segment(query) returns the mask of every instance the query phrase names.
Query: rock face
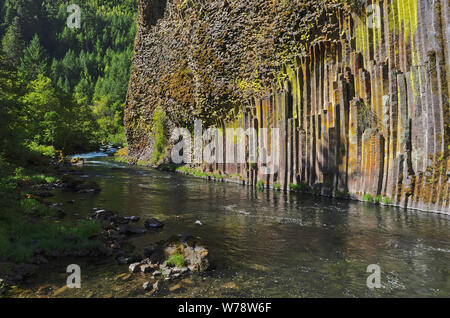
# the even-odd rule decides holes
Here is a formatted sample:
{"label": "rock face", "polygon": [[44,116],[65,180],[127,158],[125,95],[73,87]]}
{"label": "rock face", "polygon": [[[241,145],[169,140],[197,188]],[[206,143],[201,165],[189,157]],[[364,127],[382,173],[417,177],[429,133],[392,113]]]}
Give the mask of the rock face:
{"label": "rock face", "polygon": [[[276,174],[263,174],[264,166],[261,155],[255,164],[216,163],[202,166],[205,171],[241,176],[243,183],[255,185],[261,181],[268,186],[278,185],[281,189],[298,188],[320,194],[380,201],[386,204],[450,214],[449,167],[450,160],[449,65],[450,9],[447,0],[374,0],[371,6],[352,6],[356,1],[273,1],[251,0],[205,1],[163,1],[139,0],[139,29],[135,44],[135,54],[125,113],[125,120],[130,156],[140,160],[147,160],[155,149],[151,129],[154,110],[158,107],[166,112],[166,137],[170,135],[172,126],[192,127],[194,117],[202,119],[205,125],[223,128],[278,128],[280,133]],[[270,154],[272,141],[269,135],[259,134],[259,148]],[[223,150],[224,161],[232,155],[224,145]],[[226,146],[226,133],[221,140]]]}

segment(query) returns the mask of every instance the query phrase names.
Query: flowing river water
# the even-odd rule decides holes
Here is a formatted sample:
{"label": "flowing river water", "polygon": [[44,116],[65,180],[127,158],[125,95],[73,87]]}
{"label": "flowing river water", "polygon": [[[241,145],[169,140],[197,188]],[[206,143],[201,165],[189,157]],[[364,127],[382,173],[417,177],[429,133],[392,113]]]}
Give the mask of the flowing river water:
{"label": "flowing river water", "polygon": [[[140,226],[146,218],[154,217],[166,223],[162,231],[149,233],[131,239],[139,250],[153,242],[159,241],[178,233],[187,233],[200,237],[214,258],[215,270],[180,281],[165,282],[157,296],[162,297],[381,297],[450,296],[450,218],[446,216],[379,206],[364,203],[317,197],[312,195],[259,190],[235,184],[209,182],[202,179],[117,163],[107,157],[96,157],[101,154],[85,155],[87,162],[77,177],[98,182],[103,190],[97,194],[74,194],[56,190],[51,202],[66,202],[74,199],[76,204],[66,204],[62,207],[69,217],[87,218],[94,208],[118,211],[123,216],[141,216]],[[20,296],[38,296],[42,290],[51,290],[50,297],[146,297],[141,285],[147,280],[144,273],[130,274],[127,265],[119,265],[111,258],[96,259],[65,259],[42,269],[35,278],[21,287]],[[67,277],[66,266],[73,263],[80,264],[82,273],[82,289],[70,289],[64,288]],[[371,290],[367,286],[366,281],[370,274],[365,271],[371,263],[381,267],[381,289]],[[198,219],[202,222],[201,226],[194,224]]]}

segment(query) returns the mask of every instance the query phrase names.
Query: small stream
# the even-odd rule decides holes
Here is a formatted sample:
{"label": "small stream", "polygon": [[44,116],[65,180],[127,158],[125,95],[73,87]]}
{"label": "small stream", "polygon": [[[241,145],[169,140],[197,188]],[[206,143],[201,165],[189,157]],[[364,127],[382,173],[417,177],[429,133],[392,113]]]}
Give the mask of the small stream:
{"label": "small stream", "polygon": [[[157,296],[162,297],[377,297],[450,296],[450,218],[446,216],[379,206],[358,202],[344,201],[307,195],[259,190],[235,184],[209,182],[201,179],[117,163],[102,153],[84,155],[86,163],[77,177],[98,182],[103,190],[97,194],[76,194],[56,190],[52,202],[66,202],[74,199],[76,204],[65,204],[62,208],[71,218],[87,218],[93,208],[114,210],[125,216],[136,215],[141,217],[140,226],[146,218],[154,217],[166,223],[162,231],[149,233],[132,239],[139,251],[151,243],[165,239],[174,234],[187,233],[200,237],[209,249],[216,265],[214,270],[185,280],[165,282]],[[42,269],[35,278],[21,286],[21,296],[38,296],[45,290],[53,290],[49,295],[55,297],[146,297],[142,285],[146,280],[145,273],[129,274],[127,265],[117,265],[112,258],[98,259],[65,259]],[[73,263],[80,264],[82,271],[82,289],[64,289],[67,277],[66,266]],[[371,263],[381,266],[381,289],[371,290],[366,285],[367,276],[366,269]],[[198,220],[202,222],[202,226],[194,224]]]}

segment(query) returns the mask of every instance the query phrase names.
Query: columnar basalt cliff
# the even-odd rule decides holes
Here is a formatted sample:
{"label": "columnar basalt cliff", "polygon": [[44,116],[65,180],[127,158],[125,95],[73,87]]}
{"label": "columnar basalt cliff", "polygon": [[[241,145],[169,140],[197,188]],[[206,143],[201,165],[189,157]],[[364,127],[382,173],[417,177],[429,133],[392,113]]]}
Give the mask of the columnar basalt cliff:
{"label": "columnar basalt cliff", "polygon": [[172,126],[192,127],[194,118],[202,119],[206,125],[223,128],[279,128],[281,136],[278,174],[268,175],[261,174],[261,157],[257,164],[224,164],[202,165],[203,170],[239,177],[246,184],[264,183],[268,187],[299,188],[324,195],[345,196],[356,199],[373,198],[386,204],[437,212],[450,213],[449,177],[450,171],[449,57],[450,15],[448,0],[373,0],[360,4],[358,0],[300,1],[265,0],[181,1],[139,0],[139,30],[135,44],[135,55],[126,106],[125,119],[130,156],[136,160],[150,160],[155,150],[155,110],[165,112],[166,139]]}

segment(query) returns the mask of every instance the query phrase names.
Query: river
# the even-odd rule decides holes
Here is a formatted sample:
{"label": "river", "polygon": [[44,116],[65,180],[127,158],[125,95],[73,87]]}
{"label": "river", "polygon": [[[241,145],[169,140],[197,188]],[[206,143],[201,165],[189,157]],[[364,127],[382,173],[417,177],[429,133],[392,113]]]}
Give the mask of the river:
{"label": "river", "polygon": [[[165,282],[157,296],[162,297],[381,297],[450,296],[450,218],[447,216],[308,195],[259,190],[235,184],[209,182],[202,179],[118,163],[99,153],[84,156],[86,163],[77,177],[98,182],[103,190],[97,194],[75,194],[56,190],[52,202],[66,202],[74,199],[76,204],[65,204],[62,208],[72,218],[87,218],[94,208],[114,210],[125,216],[136,215],[141,217],[140,225],[147,218],[154,217],[166,223],[162,231],[149,233],[132,239],[139,250],[153,242],[162,240],[181,232],[201,237],[214,259],[215,269],[200,275],[195,275],[180,285],[178,281]],[[66,266],[72,263],[80,264],[82,272],[82,289],[60,289],[55,296],[66,297],[145,297],[142,285],[146,280],[145,274],[129,274],[127,265],[119,265],[111,258],[97,259],[64,259],[40,271],[36,278],[22,286],[22,296],[35,296],[40,288],[50,288],[55,291],[64,286],[67,277]],[[366,281],[370,274],[365,271],[370,264],[377,264],[381,269],[381,288],[372,290],[367,287]],[[198,220],[202,222],[202,226],[194,224]]]}

